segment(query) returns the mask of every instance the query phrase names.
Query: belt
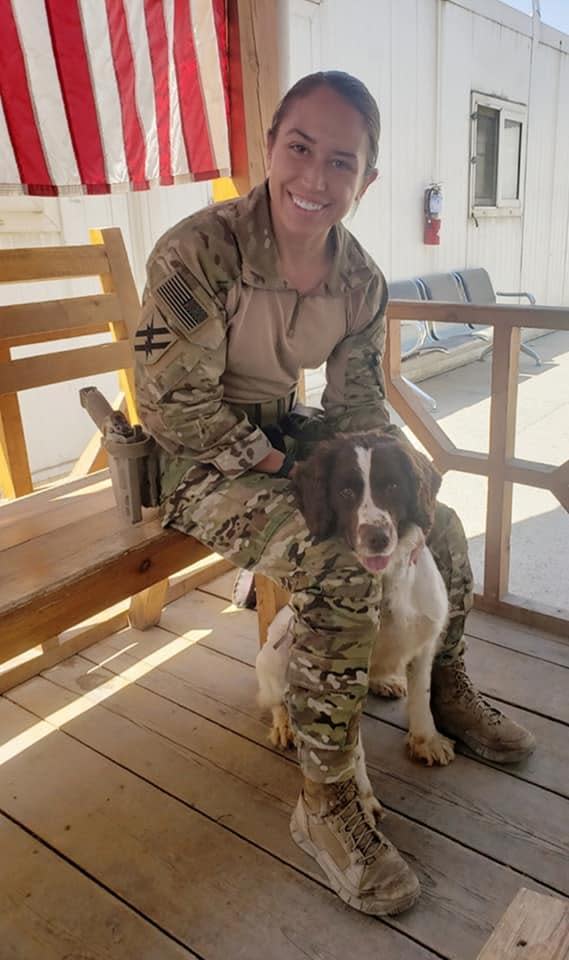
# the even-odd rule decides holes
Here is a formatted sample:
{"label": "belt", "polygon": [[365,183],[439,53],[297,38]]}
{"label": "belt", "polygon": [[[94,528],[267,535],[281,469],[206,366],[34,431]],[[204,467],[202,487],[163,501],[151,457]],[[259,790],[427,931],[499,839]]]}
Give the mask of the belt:
{"label": "belt", "polygon": [[285,415],[291,411],[294,406],[297,392],[295,388],[291,393],[284,397],[280,398],[273,398],[265,402],[248,404],[240,403],[238,408],[245,412],[250,422],[262,428],[270,425],[277,424]]}

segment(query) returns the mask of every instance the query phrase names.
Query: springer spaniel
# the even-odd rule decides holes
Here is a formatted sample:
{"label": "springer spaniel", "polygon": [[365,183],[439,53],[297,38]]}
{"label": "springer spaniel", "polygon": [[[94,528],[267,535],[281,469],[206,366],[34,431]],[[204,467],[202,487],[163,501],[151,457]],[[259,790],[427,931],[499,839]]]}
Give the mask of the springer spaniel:
{"label": "springer spaniel", "polygon": [[[423,454],[391,434],[365,434],[344,436],[322,443],[308,460],[297,465],[293,482],[309,531],[317,541],[333,536],[342,537],[365,569],[382,577],[381,626],[372,652],[369,677],[371,692],[390,697],[404,696],[408,687],[409,731],[406,742],[411,757],[432,764],[447,765],[454,757],[453,742],[436,731],[430,707],[431,665],[448,618],[448,599],[445,587],[425,539],[433,523],[436,497],[442,478]],[[291,608],[283,608],[270,626],[268,640],[256,658],[260,706],[273,708],[272,743],[285,748],[292,740],[283,699],[286,683],[286,671],[291,643]],[[371,784],[367,778],[360,740],[357,777],[362,794],[373,808]]]}

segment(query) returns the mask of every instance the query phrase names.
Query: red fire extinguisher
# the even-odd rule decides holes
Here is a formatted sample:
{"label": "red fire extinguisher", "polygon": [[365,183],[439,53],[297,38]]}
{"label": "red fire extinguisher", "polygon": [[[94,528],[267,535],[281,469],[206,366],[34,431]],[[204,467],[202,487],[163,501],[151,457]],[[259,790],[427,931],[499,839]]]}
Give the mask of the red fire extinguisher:
{"label": "red fire extinguisher", "polygon": [[424,243],[428,245],[440,245],[440,238],[439,234],[440,230],[442,209],[442,190],[440,184],[433,184],[425,190],[424,201]]}

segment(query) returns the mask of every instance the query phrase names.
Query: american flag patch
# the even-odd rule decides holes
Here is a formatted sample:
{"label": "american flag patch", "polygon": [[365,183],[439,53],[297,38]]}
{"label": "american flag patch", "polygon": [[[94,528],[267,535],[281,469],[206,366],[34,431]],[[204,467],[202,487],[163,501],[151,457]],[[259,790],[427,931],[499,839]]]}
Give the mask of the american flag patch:
{"label": "american flag patch", "polygon": [[175,273],[157,287],[155,292],[162,300],[182,326],[189,332],[200,326],[207,318],[208,314],[193,296],[191,288],[180,273]]}

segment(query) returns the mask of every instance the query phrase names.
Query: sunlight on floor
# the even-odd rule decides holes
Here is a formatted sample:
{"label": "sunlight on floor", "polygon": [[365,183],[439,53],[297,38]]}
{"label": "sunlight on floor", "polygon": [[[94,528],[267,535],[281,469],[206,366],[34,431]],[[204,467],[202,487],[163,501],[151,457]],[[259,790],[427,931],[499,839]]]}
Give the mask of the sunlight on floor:
{"label": "sunlight on floor", "polygon": [[[43,720],[37,722],[29,729],[0,746],[0,766],[17,756],[22,752],[45,738],[51,733],[127,687],[210,634],[212,630],[188,630],[183,637],[178,637],[126,669],[120,674],[103,681],[100,685],[79,697],[72,703],[56,711]],[[93,673],[114,658],[113,656],[92,668],[88,673]],[[116,657],[131,649],[137,644],[131,644],[117,652]]]}

